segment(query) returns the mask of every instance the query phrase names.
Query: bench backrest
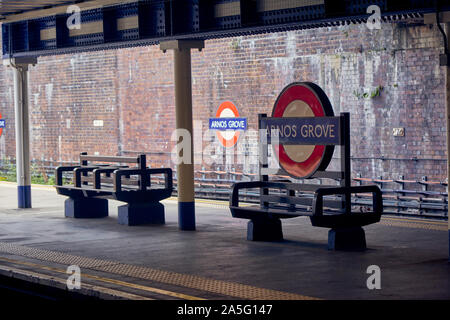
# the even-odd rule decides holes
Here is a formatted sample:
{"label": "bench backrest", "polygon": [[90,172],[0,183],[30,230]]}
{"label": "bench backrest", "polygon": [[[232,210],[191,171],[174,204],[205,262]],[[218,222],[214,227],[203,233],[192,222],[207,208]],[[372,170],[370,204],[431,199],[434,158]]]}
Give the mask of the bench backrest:
{"label": "bench backrest", "polygon": [[[109,156],[103,156],[89,155],[85,152],[80,154],[80,164],[81,170],[76,168],[74,176],[74,185],[79,188],[83,185],[87,185],[91,183],[96,189],[100,189],[99,176],[97,179],[92,175],[93,171],[93,167],[104,165],[106,177],[101,180],[112,185],[114,182],[110,175],[115,166],[119,167],[122,164],[136,164],[136,169],[141,170],[146,170],[146,154],[141,154],[135,157]],[[144,187],[139,179],[138,180],[127,177],[123,182],[124,185],[132,185]],[[87,170],[83,170],[84,167]]]}
{"label": "bench backrest", "polygon": [[85,152],[80,154],[80,166],[88,166],[89,163],[96,162],[107,163],[111,164],[112,163],[136,163],[139,169],[146,169],[146,154],[141,154],[136,157],[132,157],[110,156],[97,156],[89,155]]}

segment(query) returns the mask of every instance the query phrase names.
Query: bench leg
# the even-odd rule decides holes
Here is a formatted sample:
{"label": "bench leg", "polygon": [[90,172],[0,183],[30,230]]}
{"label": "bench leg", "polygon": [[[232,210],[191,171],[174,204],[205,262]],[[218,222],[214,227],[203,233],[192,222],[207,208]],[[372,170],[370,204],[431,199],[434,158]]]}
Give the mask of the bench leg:
{"label": "bench leg", "polygon": [[341,229],[333,229],[329,231],[328,240],[328,250],[340,250],[359,251],[363,251],[367,249],[366,244],[365,233],[362,227],[356,227],[355,228]]}
{"label": "bench leg", "polygon": [[88,218],[103,218],[108,216],[108,201],[105,199],[79,198],[69,198],[65,200],[65,217],[81,219]]}
{"label": "bench leg", "polygon": [[165,211],[164,207],[165,206],[158,202],[156,203],[138,203],[123,205],[118,208],[118,223],[124,225],[133,226],[149,224],[155,224],[160,225],[165,224]]}
{"label": "bench leg", "polygon": [[247,231],[247,240],[252,241],[279,241],[283,240],[282,225],[280,219],[256,219],[248,222]]}

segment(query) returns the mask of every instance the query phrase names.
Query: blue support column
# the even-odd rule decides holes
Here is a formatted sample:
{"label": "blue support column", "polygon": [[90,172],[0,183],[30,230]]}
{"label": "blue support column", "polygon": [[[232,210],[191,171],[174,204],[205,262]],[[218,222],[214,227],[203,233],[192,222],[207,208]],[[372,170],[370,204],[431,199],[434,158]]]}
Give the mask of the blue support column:
{"label": "blue support column", "polygon": [[194,230],[196,229],[195,208],[195,202],[193,201],[191,202],[178,202],[178,214],[179,228],[182,230]]}
{"label": "blue support column", "polygon": [[4,60],[4,65],[14,68],[14,90],[15,112],[16,154],[16,164],[18,191],[18,208],[32,208],[31,197],[31,185],[30,162],[30,136],[29,132],[28,87],[28,69],[30,64],[34,65],[38,62],[36,58],[13,58]]}
{"label": "blue support column", "polygon": [[32,207],[31,198],[31,186],[29,185],[25,186],[18,186],[18,208],[30,208]]}

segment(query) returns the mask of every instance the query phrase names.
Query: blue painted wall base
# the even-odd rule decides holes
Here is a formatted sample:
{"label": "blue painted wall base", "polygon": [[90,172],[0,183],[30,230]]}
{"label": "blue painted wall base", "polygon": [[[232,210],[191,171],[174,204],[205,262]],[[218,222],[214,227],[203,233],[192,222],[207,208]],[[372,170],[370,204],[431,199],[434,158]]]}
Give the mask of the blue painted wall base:
{"label": "blue painted wall base", "polygon": [[95,199],[87,198],[77,199],[69,198],[65,200],[65,217],[72,218],[82,219],[103,218],[108,216],[108,201],[104,199]]}
{"label": "blue painted wall base", "polygon": [[30,208],[32,207],[31,198],[31,186],[18,186],[18,208]]}
{"label": "blue painted wall base", "polygon": [[354,251],[362,251],[366,250],[366,241],[364,229],[360,227],[344,229],[333,229],[329,231],[328,238],[328,249],[331,250]]}
{"label": "blue painted wall base", "polygon": [[180,230],[189,231],[195,231],[196,229],[195,212],[195,202],[178,202],[178,214],[179,228]]}
{"label": "blue painted wall base", "polygon": [[154,224],[161,225],[165,224],[165,211],[164,206],[160,203],[146,203],[142,204],[129,204],[118,207],[118,223],[122,225],[135,226],[139,225]]}
{"label": "blue painted wall base", "polygon": [[283,239],[282,224],[280,219],[272,219],[266,218],[268,219],[256,219],[248,221],[247,230],[247,240],[252,241],[282,241]]}

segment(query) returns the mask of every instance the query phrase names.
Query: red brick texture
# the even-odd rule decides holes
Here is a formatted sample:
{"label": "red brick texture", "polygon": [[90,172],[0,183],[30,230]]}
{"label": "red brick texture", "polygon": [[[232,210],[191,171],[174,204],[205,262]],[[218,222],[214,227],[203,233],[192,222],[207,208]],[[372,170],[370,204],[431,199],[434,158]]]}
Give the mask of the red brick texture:
{"label": "red brick texture", "polygon": [[[439,66],[439,56],[443,46],[441,37],[436,27],[392,24],[383,24],[382,29],[371,31],[363,25],[288,32],[207,41],[203,52],[193,51],[192,60],[194,119],[203,123],[203,131],[207,129],[209,118],[214,117],[220,103],[226,100],[233,101],[238,108],[241,116],[248,118],[250,129],[256,129],[258,113],[270,113],[277,96],[283,87],[294,81],[308,81],[318,83],[329,96],[336,112],[351,112],[353,171],[367,177],[397,178],[400,174],[411,179],[419,179],[423,176],[442,180],[446,178],[445,91],[445,69]],[[112,155],[141,151],[150,152],[152,166],[172,166],[169,155],[175,143],[169,139],[175,127],[175,118],[172,52],[162,53],[157,46],[134,48],[69,55],[42,57],[30,73],[30,99],[32,134],[32,158],[36,160],[73,161],[81,151]],[[8,122],[0,141],[0,157],[14,156],[14,123],[12,71],[0,66],[0,112]],[[213,169],[256,171],[256,165],[244,165],[213,165]],[[393,128],[405,128],[406,137],[393,137]],[[256,143],[250,143],[243,148],[254,154],[256,150]],[[103,127],[94,127],[94,120],[103,120]],[[209,168],[208,164],[202,163],[196,168]],[[376,96],[377,87],[382,87],[380,95]],[[203,148],[210,142],[204,141]]]}

